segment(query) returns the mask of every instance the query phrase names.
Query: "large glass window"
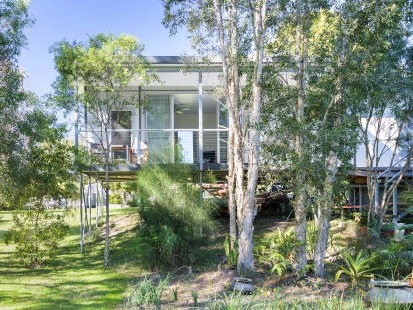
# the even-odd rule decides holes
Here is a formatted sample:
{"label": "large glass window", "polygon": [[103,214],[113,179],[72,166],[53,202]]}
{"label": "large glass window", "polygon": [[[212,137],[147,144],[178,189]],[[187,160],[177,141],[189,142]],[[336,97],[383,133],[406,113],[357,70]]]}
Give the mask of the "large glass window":
{"label": "large glass window", "polygon": [[150,97],[150,100],[148,104],[146,116],[147,130],[148,128],[147,139],[148,149],[150,158],[154,159],[161,162],[170,162],[171,160],[172,148],[171,141],[171,132],[169,130],[171,126],[170,100],[168,95],[156,95]]}
{"label": "large glass window", "polygon": [[130,146],[131,142],[132,111],[111,111],[111,122],[113,131],[112,134],[112,145],[121,145],[126,146],[126,145]]}

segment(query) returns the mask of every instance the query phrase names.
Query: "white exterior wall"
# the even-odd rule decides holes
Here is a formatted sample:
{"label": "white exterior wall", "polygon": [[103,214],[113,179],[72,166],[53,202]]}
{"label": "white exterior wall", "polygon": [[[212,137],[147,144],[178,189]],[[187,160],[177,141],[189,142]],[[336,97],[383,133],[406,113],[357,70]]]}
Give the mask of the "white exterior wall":
{"label": "white exterior wall", "polygon": [[[395,147],[395,140],[398,136],[397,129],[397,125],[394,118],[387,117],[380,120],[376,119],[371,120],[368,127],[369,149],[372,155],[375,147],[375,153],[380,156],[374,160],[379,160],[373,163],[373,167],[389,167],[393,155],[395,152],[395,161],[399,160],[400,150]],[[355,162],[357,167],[366,167],[366,149],[364,144],[360,144],[355,155]],[[363,119],[361,122],[363,127],[366,128],[367,124],[367,119]],[[376,135],[377,137],[378,145],[375,146]]]}
{"label": "white exterior wall", "polygon": [[[180,137],[186,141],[188,150],[192,149],[193,144],[194,160],[199,160],[197,150],[202,150],[211,161],[215,153],[215,160],[220,160],[220,148],[225,148],[218,132],[218,104],[214,98],[215,90],[221,88],[222,80],[221,66],[217,63],[209,65],[202,64],[197,67],[191,68],[181,62],[180,57],[165,57],[154,57],[150,58],[151,66],[151,71],[157,75],[158,81],[153,81],[148,84],[143,84],[138,76],[124,95],[144,98],[147,96],[166,95],[170,96],[170,107],[171,123],[160,130],[147,130],[145,108],[140,111],[136,108],[126,109],[132,111],[131,134],[131,143],[122,147],[117,145],[117,149],[124,148],[131,151],[135,154],[142,154],[143,149],[149,149],[149,156],[154,153],[148,148],[154,148],[154,144],[149,147],[148,138],[153,143],[164,143],[159,140],[169,140],[161,137],[169,136],[171,147]],[[203,109],[202,128],[200,128],[198,114],[200,87],[202,87],[202,101]],[[90,144],[100,144],[96,134],[88,134],[86,129],[86,142]],[[199,137],[203,137],[203,142],[200,146]],[[200,84],[200,71],[202,75],[202,84]],[[202,136],[198,133],[202,129]],[[97,128],[89,128],[90,131]],[[192,134],[193,140],[189,138]]]}
{"label": "white exterior wall", "polygon": [[[150,90],[155,88],[164,89],[177,88],[175,89],[183,88],[196,90],[198,89],[199,73],[197,72],[171,71],[169,72],[165,71],[161,71],[161,67],[157,69],[154,69],[154,73],[158,76],[160,82],[152,82],[143,86],[144,90]],[[222,74],[219,72],[204,72],[201,68],[203,81],[202,82],[204,88],[215,88],[222,85]],[[132,84],[133,88],[141,85],[141,81],[138,77]],[[209,70],[206,67],[205,70]]]}

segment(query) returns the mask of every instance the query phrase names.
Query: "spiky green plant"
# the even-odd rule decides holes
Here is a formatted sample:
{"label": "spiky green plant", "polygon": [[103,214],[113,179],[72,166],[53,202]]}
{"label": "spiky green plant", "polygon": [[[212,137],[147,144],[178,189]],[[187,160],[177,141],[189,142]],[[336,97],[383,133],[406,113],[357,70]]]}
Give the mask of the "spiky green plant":
{"label": "spiky green plant", "polygon": [[194,307],[198,307],[198,293],[195,289],[191,289],[191,294],[193,301],[193,303]]}
{"label": "spiky green plant", "polygon": [[240,292],[236,293],[235,292],[230,294],[223,294],[223,296],[219,296],[219,298],[215,298],[214,300],[209,302],[207,308],[211,310],[233,310],[244,309],[246,310],[256,308],[256,309],[265,309],[265,308],[265,304],[259,304],[264,307],[262,308],[253,301],[253,298],[249,299],[243,298],[243,296]]}
{"label": "spiky green plant", "polygon": [[261,244],[257,245],[254,250],[254,254],[256,257],[259,263],[270,266],[270,272],[280,276],[284,275],[288,271],[292,270],[293,258],[294,252],[298,244],[292,229],[284,230],[278,228],[276,233],[267,238],[267,237],[263,240]]}
{"label": "spiky green plant", "polygon": [[341,259],[344,261],[344,265],[340,265],[335,263],[330,262],[331,265],[335,266],[338,270],[335,275],[335,281],[337,282],[343,273],[349,277],[350,277],[352,287],[355,288],[359,283],[361,279],[370,278],[374,277],[374,271],[380,268],[378,267],[370,267],[370,265],[374,260],[376,256],[367,256],[363,250],[359,251],[355,257],[354,257],[348,249],[343,249],[340,255]]}
{"label": "spiky green plant", "polygon": [[227,234],[224,243],[224,248],[225,254],[227,258],[227,262],[228,266],[232,268],[237,266],[238,254],[238,246],[236,240],[232,238],[233,246],[233,248],[231,248],[231,238],[229,234]]}
{"label": "spiky green plant", "polygon": [[160,281],[156,285],[153,280],[146,277],[139,282],[134,288],[132,288],[128,295],[128,306],[146,306],[155,305],[157,309],[161,309],[161,300],[163,292],[166,286],[168,286],[170,278],[169,275],[164,279]]}

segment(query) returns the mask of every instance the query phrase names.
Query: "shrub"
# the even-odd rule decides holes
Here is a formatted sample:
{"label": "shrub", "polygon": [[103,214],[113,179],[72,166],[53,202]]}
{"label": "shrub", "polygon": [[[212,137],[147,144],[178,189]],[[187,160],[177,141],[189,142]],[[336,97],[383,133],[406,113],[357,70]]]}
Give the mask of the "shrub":
{"label": "shrub", "polygon": [[109,203],[112,204],[120,204],[122,203],[122,199],[120,195],[120,194],[115,192],[110,195],[109,196]]}
{"label": "shrub", "polygon": [[184,166],[171,166],[167,168],[156,166],[148,166],[139,173],[137,181],[138,187],[138,194],[141,200],[142,206],[138,211],[144,223],[141,233],[147,261],[151,266],[162,266],[179,264],[183,263],[190,264],[196,259],[197,249],[207,241],[207,237],[213,226],[208,206],[204,204],[201,198],[199,187],[193,184],[191,178],[191,173]]}
{"label": "shrub", "polygon": [[127,306],[146,306],[155,305],[157,309],[161,309],[161,300],[163,292],[165,288],[169,283],[169,276],[155,284],[153,280],[149,279],[145,275],[145,278],[140,281],[135,287],[131,288],[127,295]]}
{"label": "shrub", "polygon": [[378,267],[378,271],[381,276],[388,278],[394,279],[398,279],[402,278],[411,272],[411,263],[413,260],[413,235],[408,235],[399,241],[391,240],[385,240],[379,243],[374,250],[375,258],[372,264]]}
{"label": "shrub", "polygon": [[335,263],[329,262],[338,269],[335,276],[335,281],[338,281],[342,274],[346,275],[350,278],[352,287],[355,288],[360,282],[360,280],[367,278],[372,278],[376,270],[381,267],[370,267],[375,258],[374,256],[369,257],[362,250],[358,252],[355,258],[348,249],[343,249],[339,257],[344,261],[344,265],[340,265]]}
{"label": "shrub", "polygon": [[47,260],[54,259],[58,252],[59,243],[67,234],[69,227],[65,220],[66,212],[56,212],[39,206],[32,209],[23,211],[19,211],[14,214],[14,223],[7,235],[6,242],[12,241],[16,244],[15,255],[22,263],[30,267],[39,267],[44,265]]}
{"label": "shrub", "polygon": [[281,276],[288,272],[293,270],[293,266],[294,252],[299,242],[295,238],[294,231],[290,229],[283,231],[279,228],[278,228],[276,233],[264,239],[259,245],[255,247],[254,251],[255,256],[258,258],[258,262],[265,265],[269,265],[271,273],[275,273],[279,276]]}

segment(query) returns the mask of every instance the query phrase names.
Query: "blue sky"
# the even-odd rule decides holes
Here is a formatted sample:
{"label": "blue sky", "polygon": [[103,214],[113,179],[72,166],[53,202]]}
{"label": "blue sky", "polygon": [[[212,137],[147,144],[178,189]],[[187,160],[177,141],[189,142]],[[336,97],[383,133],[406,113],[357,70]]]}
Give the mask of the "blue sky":
{"label": "blue sky", "polygon": [[88,35],[94,35],[98,33],[112,33],[116,35],[122,33],[131,34],[138,38],[145,46],[144,55],[181,55],[185,53],[191,54],[190,42],[183,31],[170,38],[168,30],[162,26],[163,9],[160,0],[31,0],[29,12],[35,21],[33,26],[25,31],[28,41],[28,46],[24,49],[20,58],[20,65],[28,76],[25,82],[25,87],[41,96],[52,90],[50,86],[57,74],[54,69],[53,55],[49,53],[49,48],[56,42],[64,39],[70,41],[86,41]]}

